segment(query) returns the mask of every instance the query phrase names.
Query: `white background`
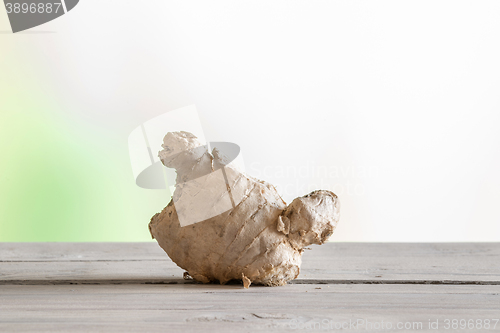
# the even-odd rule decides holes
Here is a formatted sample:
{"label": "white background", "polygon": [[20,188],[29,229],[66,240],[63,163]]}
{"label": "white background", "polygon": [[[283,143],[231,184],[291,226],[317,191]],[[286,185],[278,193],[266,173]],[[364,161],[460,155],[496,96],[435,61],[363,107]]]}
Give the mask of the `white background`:
{"label": "white background", "polygon": [[[66,70],[60,74],[61,90],[70,78],[74,91],[84,92],[86,97],[74,102],[86,110],[83,116],[113,128],[120,146],[126,147],[128,134],[140,124],[157,115],[191,104],[197,105],[207,140],[235,142],[241,146],[248,173],[277,185],[286,202],[317,188],[331,189],[339,194],[342,206],[340,224],[332,240],[343,241],[500,241],[500,177],[498,172],[500,164],[500,1],[164,1],[82,0],[69,14],[36,29],[56,32],[49,42],[40,40],[38,48]],[[5,19],[1,27],[8,29]]]}

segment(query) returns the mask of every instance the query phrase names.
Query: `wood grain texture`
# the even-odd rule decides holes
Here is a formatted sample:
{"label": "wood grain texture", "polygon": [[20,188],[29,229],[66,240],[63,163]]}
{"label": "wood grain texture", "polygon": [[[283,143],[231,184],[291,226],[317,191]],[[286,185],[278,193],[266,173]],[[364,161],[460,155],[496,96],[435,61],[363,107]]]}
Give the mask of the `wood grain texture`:
{"label": "wood grain texture", "polygon": [[[328,243],[321,246],[314,246],[304,253],[301,273],[294,284],[309,283],[374,283],[395,284],[410,283],[489,284],[500,284],[500,243],[429,243],[425,244],[409,243]],[[186,283],[182,278],[183,270],[176,266],[155,242],[149,243],[0,243],[0,284],[57,284],[80,283],[104,284],[127,283],[163,283],[167,284]]]}
{"label": "wood grain texture", "polygon": [[[1,286],[0,291],[0,331],[46,331],[169,332],[173,331],[194,332],[225,332],[288,331],[301,326],[303,331],[312,331],[307,326],[345,322],[362,320],[366,323],[348,331],[372,331],[365,326],[367,321],[373,323],[389,322],[395,326],[399,323],[422,323],[422,331],[429,332],[429,321],[439,321],[442,329],[446,319],[498,319],[500,315],[500,286],[392,285],[290,285],[282,287],[255,287],[247,290],[235,285],[195,285],[121,285]],[[500,331],[500,322],[495,329],[490,331]],[[401,330],[381,330],[386,331],[405,331]]]}
{"label": "wood grain texture", "polygon": [[[281,287],[266,287],[252,286],[247,290],[239,284],[220,285],[214,284],[203,285],[182,279],[183,270],[177,267],[155,243],[2,243],[0,247],[0,332],[208,332],[339,331],[342,324],[342,331],[423,332],[449,332],[457,330],[445,329],[446,320],[464,320],[467,324],[488,321],[489,328],[460,329],[459,332],[500,332],[500,322],[493,328],[495,318],[500,320],[500,245],[496,243],[414,244],[332,243],[313,247],[304,254],[301,276],[291,284]],[[409,329],[396,329],[399,324],[414,326]],[[439,324],[437,329],[429,328],[430,322]]]}
{"label": "wood grain texture", "polygon": [[124,242],[116,243],[102,243],[98,242],[92,243],[0,243],[0,262],[11,261],[114,261],[155,260],[168,260],[168,256],[158,245],[155,240],[151,242],[140,242],[128,243]]}

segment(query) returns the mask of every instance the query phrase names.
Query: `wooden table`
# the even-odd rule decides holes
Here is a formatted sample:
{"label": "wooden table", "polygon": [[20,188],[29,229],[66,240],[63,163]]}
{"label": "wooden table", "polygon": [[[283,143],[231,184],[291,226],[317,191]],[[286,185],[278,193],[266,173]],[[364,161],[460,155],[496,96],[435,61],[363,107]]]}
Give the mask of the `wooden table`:
{"label": "wooden table", "polygon": [[329,243],[322,246],[314,246],[304,254],[302,270],[298,279],[283,287],[253,286],[246,290],[239,284],[222,285],[213,284],[203,285],[182,278],[183,273],[155,243],[0,243],[0,332],[34,331],[169,332],[174,331],[229,332],[282,331],[368,331],[489,332],[500,331],[500,243]]}

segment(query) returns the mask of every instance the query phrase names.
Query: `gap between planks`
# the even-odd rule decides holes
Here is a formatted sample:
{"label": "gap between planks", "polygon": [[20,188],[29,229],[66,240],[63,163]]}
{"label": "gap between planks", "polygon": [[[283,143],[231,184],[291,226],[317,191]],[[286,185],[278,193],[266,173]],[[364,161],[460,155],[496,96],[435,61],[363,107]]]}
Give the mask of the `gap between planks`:
{"label": "gap between planks", "polygon": [[[128,279],[106,280],[41,280],[0,280],[0,285],[161,285],[194,284],[204,285],[203,283],[187,280],[177,279],[165,280],[161,279],[153,280]],[[500,285],[500,281],[472,281],[450,280],[322,280],[296,279],[287,283],[290,285],[337,285],[346,284],[344,285],[361,284],[400,285]],[[209,283],[208,285],[218,285],[218,283]],[[241,283],[235,282],[230,284],[239,284]]]}

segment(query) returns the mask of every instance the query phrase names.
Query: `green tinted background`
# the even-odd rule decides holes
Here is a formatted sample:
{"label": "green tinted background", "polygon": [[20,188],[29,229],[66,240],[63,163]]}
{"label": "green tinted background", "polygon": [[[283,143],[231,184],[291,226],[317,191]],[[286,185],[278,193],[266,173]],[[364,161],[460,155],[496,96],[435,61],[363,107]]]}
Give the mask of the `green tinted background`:
{"label": "green tinted background", "polygon": [[118,113],[104,114],[98,109],[100,102],[96,101],[94,107],[84,103],[88,91],[72,93],[72,86],[79,83],[70,80],[71,73],[63,66],[57,64],[57,53],[48,53],[54,39],[68,38],[64,33],[21,34],[15,35],[4,33],[8,26],[2,21],[0,38],[0,241],[142,241],[151,240],[147,225],[151,217],[169,202],[170,195],[168,191],[143,189],[136,186],[130,164],[127,143],[128,135],[133,128],[152,116],[137,111],[137,119],[124,119]]}
{"label": "green tinted background", "polygon": [[92,127],[88,124],[73,122],[70,117],[65,116],[58,103],[46,97],[35,87],[31,87],[28,94],[12,85],[0,87],[3,91],[2,108],[0,115],[0,149],[1,153],[0,172],[0,241],[141,241],[151,239],[147,226],[150,217],[169,201],[168,191],[141,189],[135,185],[129,163],[125,137],[121,138],[125,144],[113,146],[114,138],[103,129]]}

